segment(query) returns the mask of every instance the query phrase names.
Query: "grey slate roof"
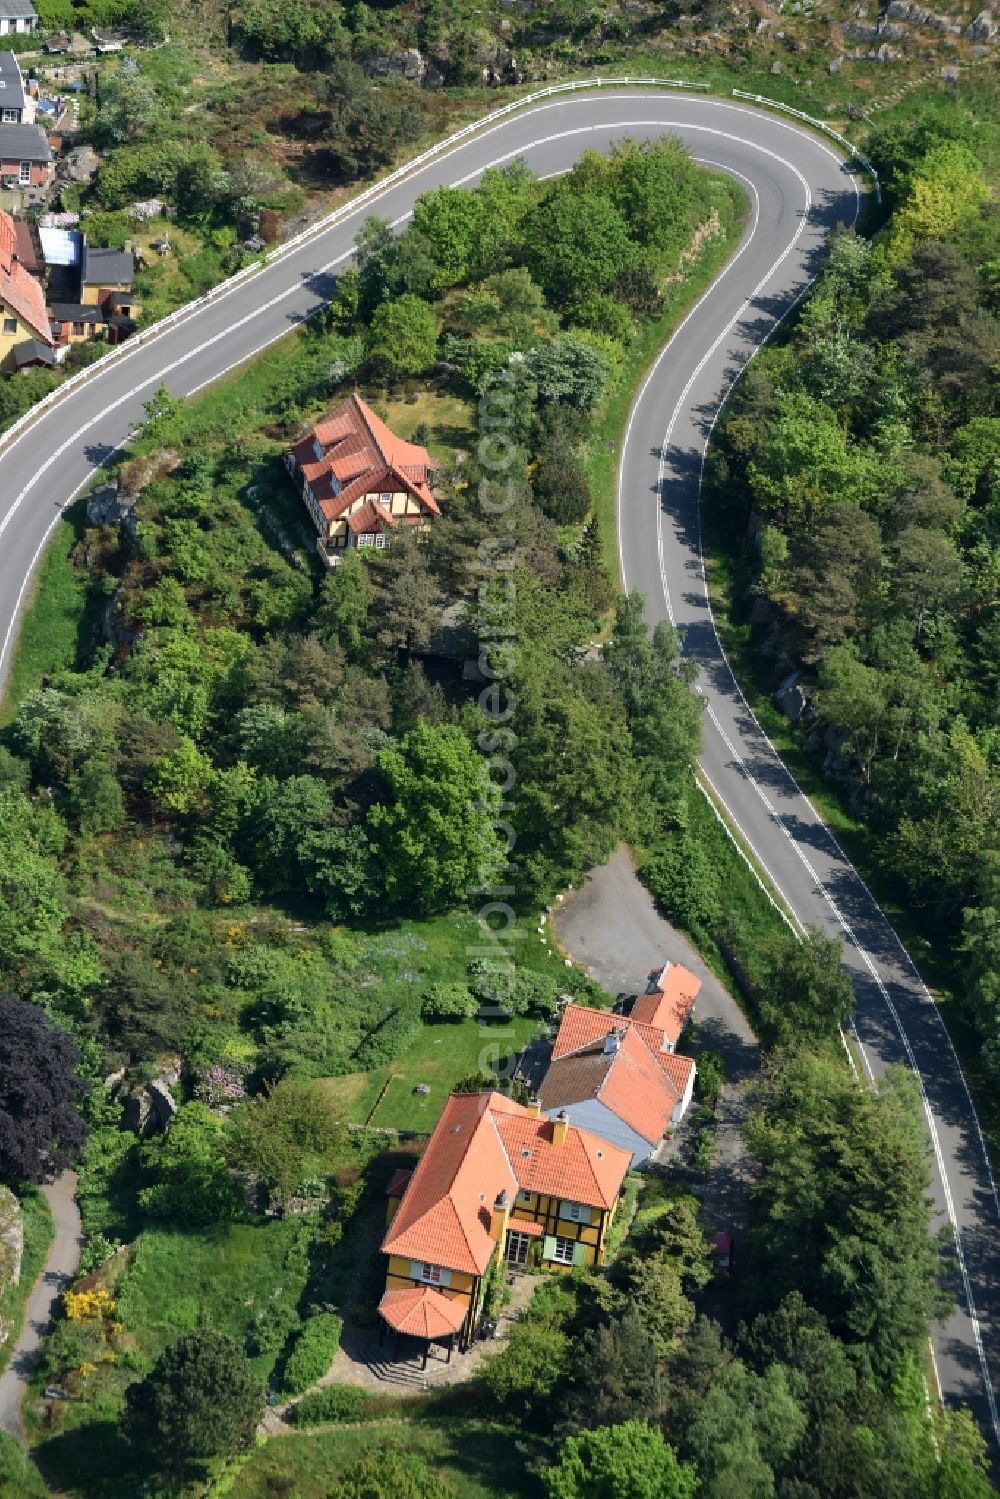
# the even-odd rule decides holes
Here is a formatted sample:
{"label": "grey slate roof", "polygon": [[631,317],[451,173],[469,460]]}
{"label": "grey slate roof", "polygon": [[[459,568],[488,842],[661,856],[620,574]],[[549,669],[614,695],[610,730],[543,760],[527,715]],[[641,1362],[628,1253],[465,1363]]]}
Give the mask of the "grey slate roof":
{"label": "grey slate roof", "polygon": [[51,161],[51,150],[39,126],[23,124],[0,124],[0,161],[11,162],[29,161],[40,163],[47,163]]}
{"label": "grey slate roof", "polygon": [[15,362],[18,368],[24,367],[36,362],[49,366],[54,366],[56,362],[54,352],[52,348],[36,339],[30,339],[15,346],[14,351]]}
{"label": "grey slate roof", "polygon": [[83,247],[80,285],[103,287],[131,286],[134,272],[134,263],[131,253],[102,248]]}
{"label": "grey slate roof", "polygon": [[37,13],[29,0],[0,0],[0,17],[15,18],[37,17]]}
{"label": "grey slate roof", "polygon": [[[11,51],[0,51],[0,107],[24,109],[25,101],[22,76],[16,58]],[[0,0],[0,16],[2,16],[4,0]]]}
{"label": "grey slate roof", "polygon": [[52,303],[49,310],[52,320],[59,322],[104,322],[104,314],[101,308],[88,305],[68,303]]}

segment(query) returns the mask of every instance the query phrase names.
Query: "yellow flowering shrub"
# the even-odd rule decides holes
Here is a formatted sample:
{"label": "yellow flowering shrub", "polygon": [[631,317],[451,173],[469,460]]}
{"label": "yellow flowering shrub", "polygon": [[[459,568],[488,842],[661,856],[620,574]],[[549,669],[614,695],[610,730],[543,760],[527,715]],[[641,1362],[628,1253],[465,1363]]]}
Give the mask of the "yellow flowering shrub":
{"label": "yellow flowering shrub", "polygon": [[68,1319],[76,1322],[101,1321],[114,1315],[116,1305],[105,1288],[99,1288],[93,1291],[65,1292],[63,1298],[64,1309]]}

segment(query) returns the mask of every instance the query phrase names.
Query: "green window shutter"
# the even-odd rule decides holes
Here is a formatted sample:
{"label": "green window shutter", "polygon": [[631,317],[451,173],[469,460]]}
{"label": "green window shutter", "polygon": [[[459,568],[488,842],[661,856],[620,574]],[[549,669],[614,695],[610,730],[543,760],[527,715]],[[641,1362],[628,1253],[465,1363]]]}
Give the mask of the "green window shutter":
{"label": "green window shutter", "polygon": [[555,1235],[546,1235],[544,1239],[542,1258],[545,1260],[553,1260],[555,1252]]}
{"label": "green window shutter", "polygon": [[573,1265],[578,1266],[585,1263],[585,1255],[586,1247],[583,1242],[578,1242],[574,1245],[573,1254]]}

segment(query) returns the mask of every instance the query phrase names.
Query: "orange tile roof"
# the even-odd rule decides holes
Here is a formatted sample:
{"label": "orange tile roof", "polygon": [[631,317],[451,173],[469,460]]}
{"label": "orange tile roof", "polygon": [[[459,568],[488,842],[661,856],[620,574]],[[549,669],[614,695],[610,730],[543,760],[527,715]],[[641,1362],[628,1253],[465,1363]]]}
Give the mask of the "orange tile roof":
{"label": "orange tile roof", "polygon": [[443,1338],[459,1330],[464,1322],[467,1308],[464,1302],[449,1298],[429,1286],[386,1290],[379,1305],[379,1313],[390,1326],[403,1333],[427,1339]]}
{"label": "orange tile roof", "polygon": [[552,1054],[553,1060],[590,1046],[597,1040],[603,1041],[610,1030],[636,1029],[649,1047],[658,1057],[664,1047],[664,1032],[652,1026],[638,1024],[632,1016],[626,1017],[615,1014],[610,1011],[570,1003],[565,1007]]}
{"label": "orange tile roof", "polygon": [[676,1044],[691,1012],[702,983],[696,976],[679,964],[668,962],[661,969],[651,971],[646,991],[637,998],[630,1017],[637,1022],[656,1027],[664,1032],[672,1044]]}
{"label": "orange tile roof", "polygon": [[[664,1032],[608,1011],[570,1004],[565,1009],[549,1067],[539,1091],[544,1109],[551,1110],[596,1097],[650,1143],[660,1140],[676,1106],[686,1092],[695,1065],[692,1059],[664,1050]],[[605,1051],[606,1038],[614,1032],[618,1037],[617,1050]]]}
{"label": "orange tile roof", "polygon": [[41,285],[16,259],[16,235],[14,220],[0,209],[0,302],[31,328],[43,342],[51,346],[53,341],[45,304],[45,297]]}
{"label": "orange tile roof", "polygon": [[526,1111],[520,1114],[498,1118],[497,1125],[520,1188],[607,1209],[614,1204],[631,1160],[631,1153],[604,1141],[589,1131],[571,1126],[562,1145],[553,1144],[553,1122]]}
{"label": "orange tile roof", "polygon": [[562,1146],[554,1146],[552,1123],[497,1092],[450,1096],[383,1241],[382,1251],[478,1275],[484,1273],[495,1247],[489,1233],[492,1207],[502,1190],[513,1200],[519,1187],[606,1208],[613,1204],[630,1163],[630,1153],[607,1143],[590,1132],[571,1127]]}
{"label": "orange tile roof", "polygon": [[[428,485],[429,474],[438,467],[425,448],[397,437],[357,394],[353,394],[329,413],[292,448],[300,470],[309,483],[327,520],[339,519],[356,499],[367,493],[407,492],[413,495],[430,514],[439,515],[441,511]],[[322,451],[322,457],[317,459],[314,441]]]}
{"label": "orange tile roof", "polygon": [[672,1082],[637,1032],[629,1028],[621,1039],[598,1093],[601,1102],[647,1141],[655,1146],[663,1137],[680,1096]]}
{"label": "orange tile roof", "polygon": [[490,1111],[491,1094],[450,1095],[383,1242],[383,1251],[478,1275],[484,1273],[495,1247],[489,1232],[492,1207],[503,1189],[513,1198],[518,1186]]}

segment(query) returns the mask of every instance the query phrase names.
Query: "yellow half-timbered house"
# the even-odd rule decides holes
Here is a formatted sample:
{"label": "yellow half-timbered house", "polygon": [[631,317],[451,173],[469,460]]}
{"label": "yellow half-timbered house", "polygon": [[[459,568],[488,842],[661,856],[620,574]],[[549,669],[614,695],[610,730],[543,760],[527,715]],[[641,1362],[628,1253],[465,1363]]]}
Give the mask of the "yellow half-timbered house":
{"label": "yellow half-timbered house", "polygon": [[566,1117],[544,1118],[538,1105],[525,1107],[494,1091],[450,1096],[423,1155],[407,1181],[399,1174],[390,1184],[388,1229],[382,1246],[387,1258],[386,1291],[378,1308],[385,1325],[423,1339],[468,1342],[482,1313],[489,1277],[506,1266],[522,1267],[533,1261],[554,1272],[603,1262],[607,1234],[630,1162],[630,1153],[572,1125]]}

